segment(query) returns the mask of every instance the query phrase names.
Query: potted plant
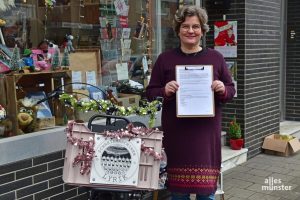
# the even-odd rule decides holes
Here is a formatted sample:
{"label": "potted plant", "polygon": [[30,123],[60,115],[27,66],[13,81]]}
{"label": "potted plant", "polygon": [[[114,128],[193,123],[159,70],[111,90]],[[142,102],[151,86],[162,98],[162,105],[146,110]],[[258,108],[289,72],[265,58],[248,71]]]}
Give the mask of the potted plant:
{"label": "potted plant", "polygon": [[236,150],[240,150],[244,144],[244,141],[242,137],[240,125],[236,121],[236,117],[234,116],[233,120],[230,122],[229,127],[229,131],[230,143],[231,149]]}

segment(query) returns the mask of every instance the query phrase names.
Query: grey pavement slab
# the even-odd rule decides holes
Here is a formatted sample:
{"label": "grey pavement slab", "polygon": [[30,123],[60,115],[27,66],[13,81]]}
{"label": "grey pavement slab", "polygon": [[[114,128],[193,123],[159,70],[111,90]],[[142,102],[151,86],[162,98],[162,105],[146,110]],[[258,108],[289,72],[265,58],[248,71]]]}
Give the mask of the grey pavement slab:
{"label": "grey pavement slab", "polygon": [[254,194],[247,199],[254,200],[278,200],[281,198],[277,196],[267,195],[269,194],[258,193],[256,193]]}
{"label": "grey pavement slab", "polygon": [[[225,200],[300,200],[300,152],[288,157],[283,157],[264,154],[260,154],[244,163],[224,172],[223,175],[223,186],[225,194]],[[216,200],[221,198],[216,196]],[[158,199],[162,200],[166,199]]]}
{"label": "grey pavement slab", "polygon": [[273,155],[261,154],[234,168],[224,172],[223,175],[223,180],[225,196],[225,200],[233,200],[237,199],[242,200],[246,199],[249,200],[300,200],[300,152],[298,152],[292,156],[286,157],[275,156]]}

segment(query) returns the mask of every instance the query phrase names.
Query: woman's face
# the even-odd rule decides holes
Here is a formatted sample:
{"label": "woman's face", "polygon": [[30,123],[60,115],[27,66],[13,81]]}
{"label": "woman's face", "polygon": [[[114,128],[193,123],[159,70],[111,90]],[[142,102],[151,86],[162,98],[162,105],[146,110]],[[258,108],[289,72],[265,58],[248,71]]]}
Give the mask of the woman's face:
{"label": "woman's face", "polygon": [[201,36],[202,38],[202,31],[200,22],[197,16],[193,16],[189,17],[186,17],[184,22],[182,23],[180,27],[178,36],[179,36],[181,44],[181,46],[190,47],[194,46],[198,46],[200,42]]}

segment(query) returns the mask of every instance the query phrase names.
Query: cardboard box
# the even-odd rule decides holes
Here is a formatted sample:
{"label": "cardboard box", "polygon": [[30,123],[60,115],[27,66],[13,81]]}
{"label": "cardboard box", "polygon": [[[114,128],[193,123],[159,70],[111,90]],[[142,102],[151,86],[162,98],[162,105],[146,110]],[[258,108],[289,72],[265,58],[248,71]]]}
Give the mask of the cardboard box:
{"label": "cardboard box", "polygon": [[266,137],[264,140],[262,148],[266,150],[263,151],[268,154],[283,156],[288,156],[300,150],[300,143],[298,138],[292,137],[292,139],[288,140],[283,140],[280,136],[280,134],[273,134],[271,135]]}
{"label": "cardboard box", "polygon": [[128,107],[131,106],[139,106],[139,100],[142,98],[138,95],[132,94],[128,94],[120,93],[118,95],[117,101],[118,101],[120,106]]}
{"label": "cardboard box", "polygon": [[74,93],[77,100],[88,99],[89,99],[89,91],[85,89],[73,89],[73,93]]}

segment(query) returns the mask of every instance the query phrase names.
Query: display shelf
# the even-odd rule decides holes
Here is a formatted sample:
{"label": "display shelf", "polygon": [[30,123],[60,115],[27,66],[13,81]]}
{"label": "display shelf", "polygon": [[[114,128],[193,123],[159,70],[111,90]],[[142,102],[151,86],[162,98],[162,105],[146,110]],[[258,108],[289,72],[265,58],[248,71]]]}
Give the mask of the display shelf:
{"label": "display shelf", "polygon": [[[12,132],[10,136],[14,136],[18,134],[19,127],[17,118],[18,110],[18,100],[24,98],[28,92],[44,91],[46,95],[55,89],[62,85],[67,84],[71,82],[71,72],[68,70],[62,70],[60,71],[43,72],[39,72],[24,74],[10,74],[6,75],[1,78],[3,82],[4,94],[3,98],[7,99],[6,100],[6,105],[8,115],[8,119],[12,121]],[[56,125],[64,125],[64,120],[65,110],[63,105],[58,100],[54,99],[50,99],[49,103],[53,116],[55,116],[55,121]],[[70,85],[63,88],[64,91],[69,92],[73,92]]]}

